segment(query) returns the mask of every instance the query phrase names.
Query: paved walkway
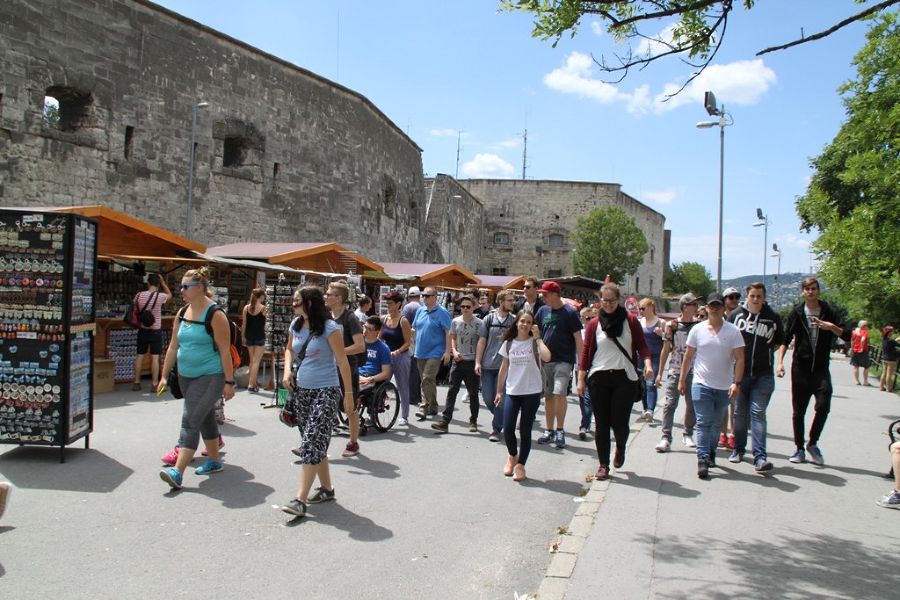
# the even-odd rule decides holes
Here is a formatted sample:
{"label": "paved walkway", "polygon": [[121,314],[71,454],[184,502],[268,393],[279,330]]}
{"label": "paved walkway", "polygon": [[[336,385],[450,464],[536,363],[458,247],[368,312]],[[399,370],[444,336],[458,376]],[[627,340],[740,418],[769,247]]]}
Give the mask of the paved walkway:
{"label": "paved walkway", "polygon": [[749,463],[729,464],[726,451],[720,450],[710,481],[697,479],[695,454],[682,446],[676,430],[672,453],[658,455],[653,448],[659,439],[659,429],[647,426],[632,436],[625,465],[608,483],[594,482],[588,498],[601,501],[581,511],[591,523],[587,537],[562,536],[562,548],[581,551],[553,562],[541,589],[540,599],[653,598],[842,598],[853,599],[898,597],[900,582],[897,554],[900,543],[900,512],[879,508],[874,502],[892,489],[892,483],[882,477],[889,467],[887,424],[900,416],[900,399],[876,387],[855,387],[846,359],[835,357],[832,363],[834,393],[832,409],[820,444],[827,466],[793,465],[786,460],[793,451],[789,378],[778,380],[769,411],[769,455],[776,468],[769,477],[756,474]]}

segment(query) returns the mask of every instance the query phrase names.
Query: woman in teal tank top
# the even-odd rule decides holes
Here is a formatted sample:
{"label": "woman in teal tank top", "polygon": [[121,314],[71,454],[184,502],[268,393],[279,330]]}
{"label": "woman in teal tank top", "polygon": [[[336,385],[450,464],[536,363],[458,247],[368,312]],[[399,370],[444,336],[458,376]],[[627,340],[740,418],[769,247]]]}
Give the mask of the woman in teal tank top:
{"label": "woman in teal tank top", "polygon": [[[219,454],[219,432],[215,414],[216,402],[221,395],[228,401],[234,396],[233,366],[231,358],[229,324],[224,312],[218,310],[210,297],[208,269],[188,270],[181,280],[180,290],[185,303],[175,324],[175,330],[167,351],[160,381],[160,392],[164,390],[177,358],[179,383],[184,396],[184,403],[177,458],[174,467],[163,468],[159,476],[174,489],[181,489],[184,471],[193,458],[202,437],[208,456],[207,462],[194,470],[197,475],[206,475],[224,469]],[[205,324],[209,311],[214,311],[211,322],[212,336],[207,332]]]}

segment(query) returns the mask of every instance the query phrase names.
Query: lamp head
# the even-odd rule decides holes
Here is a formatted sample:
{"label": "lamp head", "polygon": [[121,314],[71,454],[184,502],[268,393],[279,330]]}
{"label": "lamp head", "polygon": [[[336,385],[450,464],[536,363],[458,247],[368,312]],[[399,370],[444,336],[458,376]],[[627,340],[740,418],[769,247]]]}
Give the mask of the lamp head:
{"label": "lamp head", "polygon": [[209,103],[204,101],[198,103],[194,106],[197,108],[205,108],[209,106]]}
{"label": "lamp head", "polygon": [[773,251],[777,252],[781,251],[778,248],[777,243],[773,243],[772,246]]}
{"label": "lamp head", "polygon": [[718,124],[717,122],[703,121],[696,123],[696,127],[701,129],[710,128],[717,126]]}
{"label": "lamp head", "polygon": [[757,219],[761,221],[765,219],[765,218],[761,209],[762,208],[758,208],[756,209]]}

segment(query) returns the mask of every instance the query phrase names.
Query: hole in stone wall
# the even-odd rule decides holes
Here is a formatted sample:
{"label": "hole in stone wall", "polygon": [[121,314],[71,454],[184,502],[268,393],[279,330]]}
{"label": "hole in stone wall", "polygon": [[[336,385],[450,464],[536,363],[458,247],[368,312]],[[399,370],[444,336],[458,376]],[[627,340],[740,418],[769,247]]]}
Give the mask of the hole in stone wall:
{"label": "hole in stone wall", "polygon": [[134,126],[126,126],[125,132],[124,149],[124,156],[126,160],[130,160],[132,158],[133,150]]}
{"label": "hole in stone wall", "polygon": [[280,166],[279,162],[274,162],[273,165],[272,178],[273,186],[276,184],[279,172]]}
{"label": "hole in stone wall", "polygon": [[507,268],[505,267],[493,267],[492,270],[492,275],[497,276],[503,276],[507,275]]}
{"label": "hole in stone wall", "polygon": [[46,126],[54,127],[62,131],[76,131],[88,125],[92,114],[93,104],[93,98],[92,93],[65,86],[52,86],[46,89],[42,110],[43,114],[43,120]]}
{"label": "hole in stone wall", "polygon": [[558,278],[562,276],[562,270],[560,269],[548,269],[546,273],[546,278]]}
{"label": "hole in stone wall", "polygon": [[245,138],[235,137],[228,137],[223,139],[223,167],[240,167],[244,162],[246,154],[247,144]]}

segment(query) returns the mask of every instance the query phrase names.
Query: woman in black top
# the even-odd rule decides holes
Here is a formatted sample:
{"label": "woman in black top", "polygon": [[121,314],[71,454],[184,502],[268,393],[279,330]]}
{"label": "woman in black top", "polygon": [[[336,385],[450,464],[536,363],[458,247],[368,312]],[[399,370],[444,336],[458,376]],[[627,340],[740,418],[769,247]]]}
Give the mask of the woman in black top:
{"label": "woman in black top", "polygon": [[265,303],[266,296],[264,288],[255,288],[251,293],[250,300],[243,310],[242,319],[242,332],[243,343],[247,348],[249,356],[249,367],[248,390],[252,393],[259,392],[257,377],[260,363],[265,349],[265,326],[267,314]]}
{"label": "woman in black top", "polygon": [[886,326],[882,331],[882,372],[880,380],[880,389],[883,391],[893,391],[895,374],[900,356],[900,345],[897,340],[890,338],[894,331],[893,326]]}

